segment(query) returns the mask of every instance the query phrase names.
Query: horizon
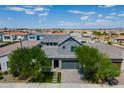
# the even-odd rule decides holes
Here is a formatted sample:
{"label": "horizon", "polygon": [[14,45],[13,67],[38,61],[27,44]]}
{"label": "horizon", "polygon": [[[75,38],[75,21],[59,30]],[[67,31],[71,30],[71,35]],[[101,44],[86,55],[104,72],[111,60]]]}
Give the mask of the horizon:
{"label": "horizon", "polygon": [[124,6],[122,5],[112,6],[114,5],[52,5],[54,6],[46,5],[23,5],[4,5],[0,6],[0,28],[4,28],[6,27],[11,29],[12,28],[19,28],[38,29],[124,29],[124,12],[123,10]]}

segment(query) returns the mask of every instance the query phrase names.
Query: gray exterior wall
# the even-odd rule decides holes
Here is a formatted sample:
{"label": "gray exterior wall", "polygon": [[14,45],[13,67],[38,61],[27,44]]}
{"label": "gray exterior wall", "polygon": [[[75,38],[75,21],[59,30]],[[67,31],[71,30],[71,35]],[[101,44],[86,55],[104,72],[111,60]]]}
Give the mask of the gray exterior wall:
{"label": "gray exterior wall", "polygon": [[[69,55],[68,54],[70,55],[74,53],[72,52],[71,51],[71,47],[74,46],[81,46],[79,43],[74,40],[70,38],[71,39],[69,39],[59,46],[59,52],[58,50],[59,54],[67,55],[65,54]],[[65,49],[63,49],[63,46],[65,46]]]}

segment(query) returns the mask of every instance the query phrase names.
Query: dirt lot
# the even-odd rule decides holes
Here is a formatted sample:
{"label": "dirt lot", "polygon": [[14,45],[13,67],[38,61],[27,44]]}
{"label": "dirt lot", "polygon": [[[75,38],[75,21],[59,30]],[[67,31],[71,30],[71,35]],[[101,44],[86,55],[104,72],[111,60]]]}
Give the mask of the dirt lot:
{"label": "dirt lot", "polygon": [[0,83],[25,83],[27,81],[23,80],[19,80],[19,79],[12,76],[13,75],[7,74],[9,75],[4,75],[4,79],[0,80]]}

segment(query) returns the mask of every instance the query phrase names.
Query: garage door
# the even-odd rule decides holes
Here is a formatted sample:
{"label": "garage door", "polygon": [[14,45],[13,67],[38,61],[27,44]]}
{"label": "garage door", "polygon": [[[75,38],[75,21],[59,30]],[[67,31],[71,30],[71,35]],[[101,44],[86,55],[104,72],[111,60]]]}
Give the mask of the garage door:
{"label": "garage door", "polygon": [[62,69],[77,69],[79,65],[78,65],[77,61],[73,60],[63,60],[62,63]]}

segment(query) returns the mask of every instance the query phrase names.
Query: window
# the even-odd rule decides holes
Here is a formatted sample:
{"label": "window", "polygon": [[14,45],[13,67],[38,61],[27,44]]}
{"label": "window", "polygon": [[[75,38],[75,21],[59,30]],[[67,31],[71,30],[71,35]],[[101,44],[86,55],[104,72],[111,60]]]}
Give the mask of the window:
{"label": "window", "polygon": [[74,52],[76,48],[76,46],[71,46],[71,52]]}
{"label": "window", "polygon": [[61,48],[66,49],[66,47],[64,46]]}
{"label": "window", "polygon": [[36,38],[32,36],[31,38],[30,36],[30,39],[34,39]]}
{"label": "window", "polygon": [[4,36],[4,39],[10,39],[10,36]]}
{"label": "window", "polygon": [[57,46],[57,43],[54,43],[55,46]]}
{"label": "window", "polygon": [[54,45],[52,44],[54,43],[50,43],[50,46]]}

